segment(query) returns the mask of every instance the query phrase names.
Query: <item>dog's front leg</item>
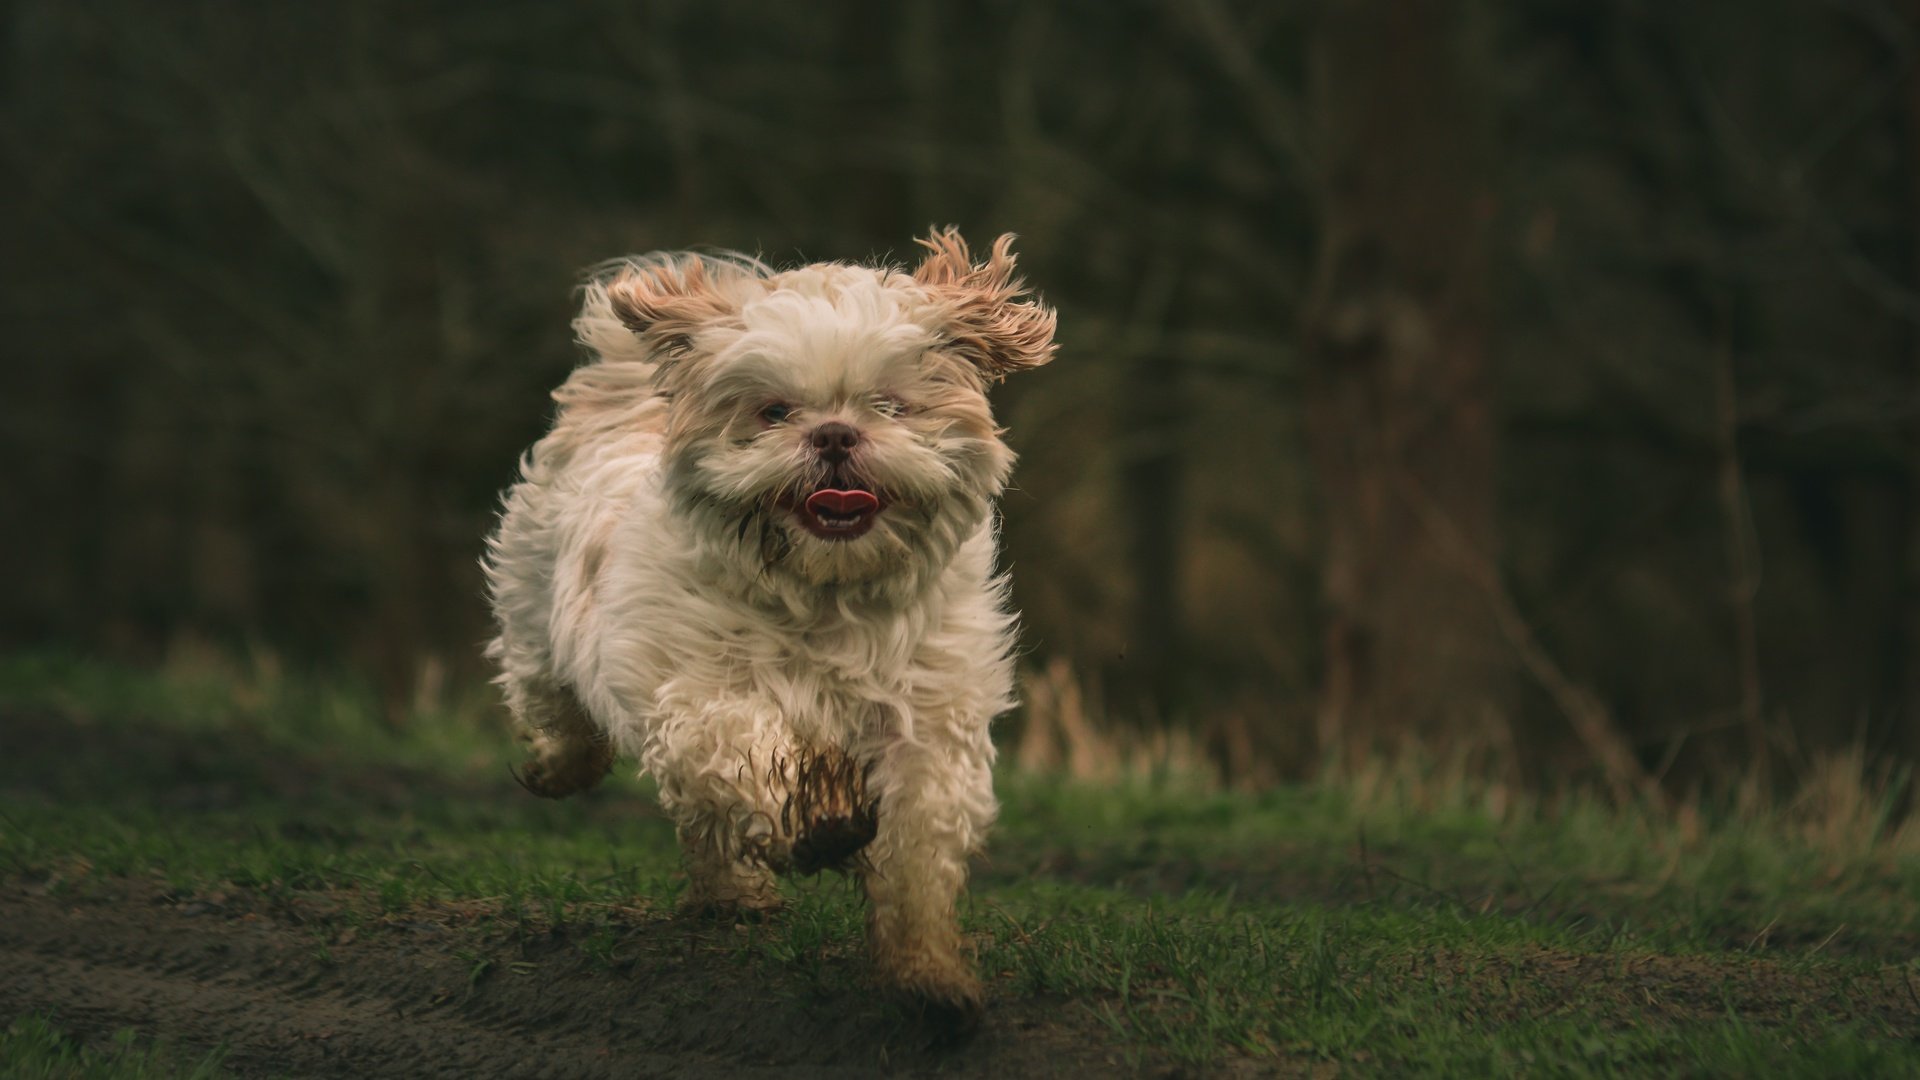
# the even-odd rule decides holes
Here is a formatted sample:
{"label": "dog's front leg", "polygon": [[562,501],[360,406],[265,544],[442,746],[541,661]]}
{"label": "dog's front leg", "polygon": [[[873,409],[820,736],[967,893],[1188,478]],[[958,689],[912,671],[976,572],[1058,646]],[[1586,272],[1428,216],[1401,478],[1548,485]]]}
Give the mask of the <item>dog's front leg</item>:
{"label": "dog's front leg", "polygon": [[964,951],[955,905],[967,879],[967,858],[980,844],[996,810],[991,787],[991,748],[982,729],[976,739],[949,732],[922,742],[899,742],[880,750],[869,783],[879,797],[878,833],[869,850],[864,882],[869,903],[868,922],[870,952],[880,981],[966,1024],[977,1020],[983,1006],[983,990]]}
{"label": "dog's front leg", "polygon": [[676,823],[689,882],[678,908],[685,913],[729,918],[744,915],[755,915],[779,910],[783,903],[772,872],[762,863],[741,856],[717,836],[706,821]]}
{"label": "dog's front leg", "polygon": [[662,714],[649,726],[640,755],[644,769],[658,781],[662,806],[676,825],[690,884],[681,902],[682,910],[730,913],[767,911],[780,907],[781,899],[770,866],[786,862],[790,840],[780,829],[781,769],[792,753],[791,741],[772,708],[743,701],[716,701]]}

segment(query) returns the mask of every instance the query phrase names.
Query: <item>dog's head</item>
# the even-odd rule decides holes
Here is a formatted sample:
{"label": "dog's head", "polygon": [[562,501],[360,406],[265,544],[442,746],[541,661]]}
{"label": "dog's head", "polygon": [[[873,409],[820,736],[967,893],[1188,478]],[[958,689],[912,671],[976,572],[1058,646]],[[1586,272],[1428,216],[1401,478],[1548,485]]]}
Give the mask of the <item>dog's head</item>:
{"label": "dog's head", "polygon": [[808,586],[875,585],[884,595],[929,579],[984,522],[1013,465],[987,402],[986,387],[1009,373],[1045,364],[1054,352],[1055,313],[1026,294],[1006,235],[977,264],[957,231],[946,229],[921,242],[929,251],[914,271],[820,263],[778,273],[750,260],[679,255],[620,263],[589,288],[645,346],[656,389],[668,397],[666,475],[676,509],[691,520],[699,543],[745,572]]}

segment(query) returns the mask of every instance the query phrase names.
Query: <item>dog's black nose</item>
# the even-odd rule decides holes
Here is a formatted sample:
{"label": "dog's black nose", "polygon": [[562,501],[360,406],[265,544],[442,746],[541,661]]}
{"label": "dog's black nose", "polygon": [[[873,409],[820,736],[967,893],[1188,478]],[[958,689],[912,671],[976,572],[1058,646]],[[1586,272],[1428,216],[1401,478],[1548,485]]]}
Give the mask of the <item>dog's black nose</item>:
{"label": "dog's black nose", "polygon": [[811,436],[811,442],[822,458],[831,463],[845,462],[852,450],[859,442],[861,437],[858,431],[850,425],[839,422],[829,422],[815,429]]}

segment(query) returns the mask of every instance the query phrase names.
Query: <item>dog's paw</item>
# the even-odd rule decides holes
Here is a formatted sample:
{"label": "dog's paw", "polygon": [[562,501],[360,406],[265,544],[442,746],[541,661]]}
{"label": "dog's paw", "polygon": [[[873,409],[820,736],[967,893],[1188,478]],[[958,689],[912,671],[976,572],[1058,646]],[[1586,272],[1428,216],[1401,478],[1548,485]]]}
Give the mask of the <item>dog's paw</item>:
{"label": "dog's paw", "polygon": [[509,773],[524,790],[538,797],[552,799],[564,798],[590,786],[571,782],[574,778],[566,771],[551,768],[549,762],[539,759],[534,759],[526,762],[518,768],[509,765]]}
{"label": "dog's paw", "polygon": [[977,980],[970,978],[960,985],[948,984],[919,993],[916,997],[926,1022],[940,1034],[950,1038],[969,1037],[979,1029],[985,1009],[985,992]]}
{"label": "dog's paw", "polygon": [[906,1005],[943,1038],[961,1038],[969,1036],[978,1029],[985,1012],[985,993],[982,985],[972,972],[962,967],[942,967],[885,975],[885,980]]}
{"label": "dog's paw", "polygon": [[776,892],[769,892],[722,896],[689,892],[682,896],[676,905],[676,916],[726,923],[757,922],[777,914],[784,906],[784,899]]}
{"label": "dog's paw", "polygon": [[554,799],[563,798],[594,787],[611,771],[614,759],[611,746],[597,741],[581,753],[563,755],[545,754],[529,759],[518,770],[509,765],[509,772],[524,790],[539,797]]}

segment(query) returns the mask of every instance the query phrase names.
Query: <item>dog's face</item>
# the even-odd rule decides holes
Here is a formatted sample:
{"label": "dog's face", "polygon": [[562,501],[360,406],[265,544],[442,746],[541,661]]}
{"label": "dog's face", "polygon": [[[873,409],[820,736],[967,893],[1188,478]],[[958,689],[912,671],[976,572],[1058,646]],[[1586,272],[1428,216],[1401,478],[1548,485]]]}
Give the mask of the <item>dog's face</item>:
{"label": "dog's face", "polygon": [[654,383],[670,397],[666,453],[667,478],[677,511],[689,517],[704,548],[748,573],[808,586],[877,585],[882,595],[927,580],[984,521],[1008,477],[1014,456],[1001,440],[986,398],[986,386],[1007,373],[1045,363],[1053,352],[1054,313],[1024,295],[1005,236],[985,263],[975,265],[959,235],[948,229],[923,242],[930,253],[913,273],[824,263],[776,274],[752,264],[687,259],[622,267],[605,285],[615,313],[648,343],[659,366]]}

